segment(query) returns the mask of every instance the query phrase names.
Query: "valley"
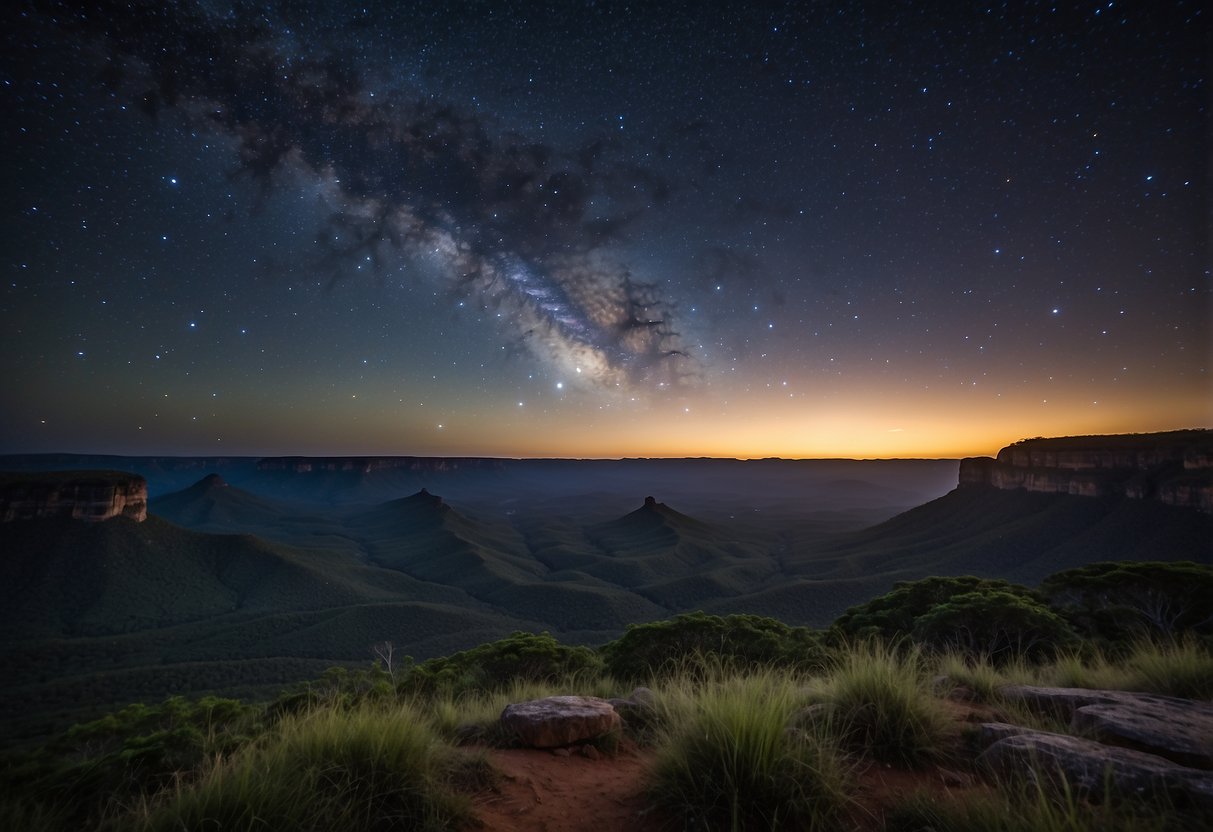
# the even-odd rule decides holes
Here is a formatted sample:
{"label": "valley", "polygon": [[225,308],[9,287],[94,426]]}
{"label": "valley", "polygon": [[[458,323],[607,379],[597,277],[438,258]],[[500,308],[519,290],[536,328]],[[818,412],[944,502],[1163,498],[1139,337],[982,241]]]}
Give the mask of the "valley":
{"label": "valley", "polygon": [[371,646],[385,642],[417,661],[466,649],[517,631],[548,631],[566,643],[599,645],[619,636],[627,626],[694,611],[767,615],[789,624],[826,627],[848,608],[889,590],[895,582],[935,575],[998,577],[1033,585],[1057,570],[1102,560],[1213,560],[1213,516],[1193,509],[1114,494],[1091,497],[969,484],[959,489],[956,460],[849,461],[714,460],[278,461],[97,458],[2,458],[9,469],[57,465],[127,470],[148,480],[147,518],[120,516],[98,523],[53,516],[0,524],[0,658],[9,670],[0,698],[0,734],[19,740],[123,703],[181,693],[265,696],[334,665],[367,666],[375,657]]}

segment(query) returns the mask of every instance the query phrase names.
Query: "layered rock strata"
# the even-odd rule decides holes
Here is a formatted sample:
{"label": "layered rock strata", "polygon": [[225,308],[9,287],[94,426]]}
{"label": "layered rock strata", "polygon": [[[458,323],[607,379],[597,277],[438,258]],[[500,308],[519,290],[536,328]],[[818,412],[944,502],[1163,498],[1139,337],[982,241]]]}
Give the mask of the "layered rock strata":
{"label": "layered rock strata", "polygon": [[0,522],[48,518],[68,518],[89,522],[99,522],[122,516],[141,522],[147,517],[147,484],[143,477],[120,472],[87,471],[0,475]]}
{"label": "layered rock strata", "polygon": [[1002,449],[995,458],[980,457],[961,460],[959,488],[986,487],[1094,497],[1116,496],[1150,500],[1213,514],[1213,430],[1192,430],[1153,434],[1073,437],[1025,440]]}

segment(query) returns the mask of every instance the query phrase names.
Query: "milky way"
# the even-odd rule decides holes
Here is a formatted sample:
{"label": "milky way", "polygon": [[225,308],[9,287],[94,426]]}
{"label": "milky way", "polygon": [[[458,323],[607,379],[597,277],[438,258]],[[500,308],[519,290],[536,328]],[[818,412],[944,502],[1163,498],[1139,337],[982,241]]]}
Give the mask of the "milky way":
{"label": "milky way", "polygon": [[544,455],[950,455],[991,452],[1021,436],[1159,430],[1213,424],[1213,274],[1209,251],[1209,19],[1199,2],[1059,4],[662,3],[208,2],[11,3],[2,10],[3,136],[9,155],[0,314],[5,449]]}
{"label": "milky way", "polygon": [[599,139],[570,156],[515,136],[497,134],[492,122],[405,88],[376,93],[339,51],[302,56],[279,34],[286,26],[267,12],[245,7],[224,15],[187,3],[115,4],[66,14],[65,29],[78,32],[98,54],[98,76],[153,117],[172,107],[188,112],[202,129],[216,130],[238,140],[239,165],[229,176],[251,176],[268,190],[288,165],[326,181],[334,211],[320,237],[335,275],[364,258],[380,267],[394,249],[407,258],[438,255],[456,290],[489,311],[506,310],[521,343],[590,382],[619,387],[657,375],[672,383],[688,377],[683,368],[660,365],[686,361],[667,306],[651,286],[639,294],[621,269],[596,264],[596,252],[623,234],[651,205],[666,198],[670,185],[654,172],[611,158],[609,144]]}

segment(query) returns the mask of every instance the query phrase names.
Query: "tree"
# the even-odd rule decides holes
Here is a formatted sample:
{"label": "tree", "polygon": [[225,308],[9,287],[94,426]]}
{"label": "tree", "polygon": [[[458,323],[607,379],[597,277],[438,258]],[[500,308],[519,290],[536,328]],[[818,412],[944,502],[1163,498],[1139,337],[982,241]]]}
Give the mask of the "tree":
{"label": "tree", "polygon": [[694,612],[680,615],[668,620],[628,626],[623,636],[601,648],[608,672],[620,679],[641,681],[670,668],[678,668],[687,657],[715,657],[728,664],[808,667],[824,664],[825,656],[819,633],[802,627],[792,627],[776,620],[754,615],[731,615],[723,617]]}
{"label": "tree", "polygon": [[852,638],[879,638],[890,640],[912,635],[919,618],[939,604],[950,600],[959,595],[974,592],[998,592],[1038,601],[1038,596],[1029,588],[1000,579],[987,579],[970,576],[930,577],[919,580],[896,583],[892,591],[849,609],[833,623],[835,633]]}
{"label": "tree", "polygon": [[1052,606],[1065,614],[1086,635],[1118,646],[1141,637],[1174,639],[1188,632],[1207,634],[1213,632],[1213,566],[1186,562],[1102,562],[1064,571],[1045,578],[1040,590]]}
{"label": "tree", "polygon": [[1033,662],[1054,658],[1058,651],[1077,646],[1077,637],[1066,621],[1043,604],[1019,594],[988,589],[956,595],[934,606],[916,619],[912,635],[917,643],[934,650],[959,649],[974,654],[986,655],[996,662],[1022,657]]}

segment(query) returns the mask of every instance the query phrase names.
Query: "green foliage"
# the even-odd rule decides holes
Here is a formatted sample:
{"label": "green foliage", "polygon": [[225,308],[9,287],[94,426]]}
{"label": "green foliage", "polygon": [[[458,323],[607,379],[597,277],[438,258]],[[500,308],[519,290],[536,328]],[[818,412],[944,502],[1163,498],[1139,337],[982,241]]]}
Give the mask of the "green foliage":
{"label": "green foliage", "polygon": [[353,669],[340,666],[329,667],[318,680],[297,684],[284,691],[271,703],[270,712],[276,716],[307,711],[320,707],[346,709],[368,703],[377,703],[396,699],[396,691],[392,684],[392,675],[377,662],[366,668]]}
{"label": "green foliage", "polygon": [[1051,604],[1065,613],[1085,637],[1098,640],[1109,647],[1122,649],[1141,637],[1173,639],[1189,633],[1213,634],[1213,566],[1188,562],[1103,562],[1068,570],[1049,576],[1041,583],[1041,591]]}
{"label": "green foliage", "polygon": [[938,757],[948,738],[949,721],[940,702],[931,692],[927,666],[917,649],[899,649],[875,640],[855,645],[842,653],[824,683],[824,703],[835,729],[848,747],[882,761],[914,766]]}
{"label": "green foliage", "polygon": [[616,678],[632,682],[646,680],[656,675],[678,671],[690,657],[708,657],[739,669],[763,666],[807,669],[824,666],[827,655],[817,632],[804,627],[792,627],[773,619],[752,615],[715,616],[696,612],[679,615],[669,620],[629,626],[622,637],[605,645],[601,650],[606,668]]}
{"label": "green foliage", "polygon": [[974,693],[978,701],[987,702],[994,700],[998,687],[1009,684],[1032,684],[1035,680],[1034,670],[1021,660],[995,663],[983,654],[966,652],[961,650],[949,650],[937,657],[935,664],[937,671],[953,686],[963,686]]}
{"label": "green foliage", "polygon": [[1077,638],[1065,620],[1042,604],[1021,594],[996,590],[984,590],[959,594],[937,604],[916,618],[912,635],[915,641],[932,649],[957,649],[986,656],[997,662],[1020,658],[1035,662],[1050,658],[1060,651],[1077,646]]}
{"label": "green foliage", "polygon": [[259,830],[406,829],[430,830],[459,828],[469,816],[468,803],[451,789],[450,781],[483,774],[440,743],[421,713],[400,704],[389,710],[366,707],[345,712],[328,708],[284,719],[271,739],[217,763],[195,783],[182,788],[147,810],[137,828],[148,831],[189,829]]}
{"label": "green foliage", "polygon": [[134,704],[89,723],[76,725],[38,751],[23,758],[14,758],[5,772],[5,786],[37,797],[26,804],[25,811],[37,814],[37,805],[56,807],[49,813],[76,821],[105,816],[127,802],[153,793],[195,770],[212,756],[228,754],[250,742],[264,727],[261,708],[234,700],[209,697],[194,701],[175,696],[157,705]]}
{"label": "green foliage", "polygon": [[655,805],[689,829],[779,829],[825,830],[838,828],[839,816],[847,804],[850,770],[844,758],[821,725],[810,731],[790,730],[789,726],[806,702],[794,678],[767,671],[710,684],[694,681],[666,688],[666,698],[674,690],[675,703],[666,702],[666,728],[653,769],[650,795]]}
{"label": "green foliage", "polygon": [[909,637],[917,645],[935,651],[955,649],[982,655],[1000,662],[1024,658],[1038,661],[1052,657],[1057,650],[1075,647],[1076,638],[1066,621],[1042,603],[1039,595],[1026,587],[1002,580],[962,577],[931,577],[916,581],[898,583],[891,592],[850,609],[836,620],[831,633],[836,640],[880,638],[890,643]]}
{"label": "green foliage", "polygon": [[851,639],[879,638],[889,642],[912,634],[918,619],[937,605],[949,601],[956,596],[977,592],[1003,592],[1030,599],[1035,597],[1033,592],[1026,587],[1000,579],[987,579],[970,576],[930,577],[919,580],[898,582],[890,592],[848,609],[832,624],[835,631]]}
{"label": "green foliage", "polygon": [[416,666],[400,682],[400,689],[411,693],[430,694],[437,693],[452,694],[477,691],[486,692],[496,690],[515,682],[550,682],[576,674],[592,674],[600,669],[601,663],[594,651],[584,646],[563,645],[547,632],[539,634],[515,632],[511,636],[442,658],[431,659]]}

